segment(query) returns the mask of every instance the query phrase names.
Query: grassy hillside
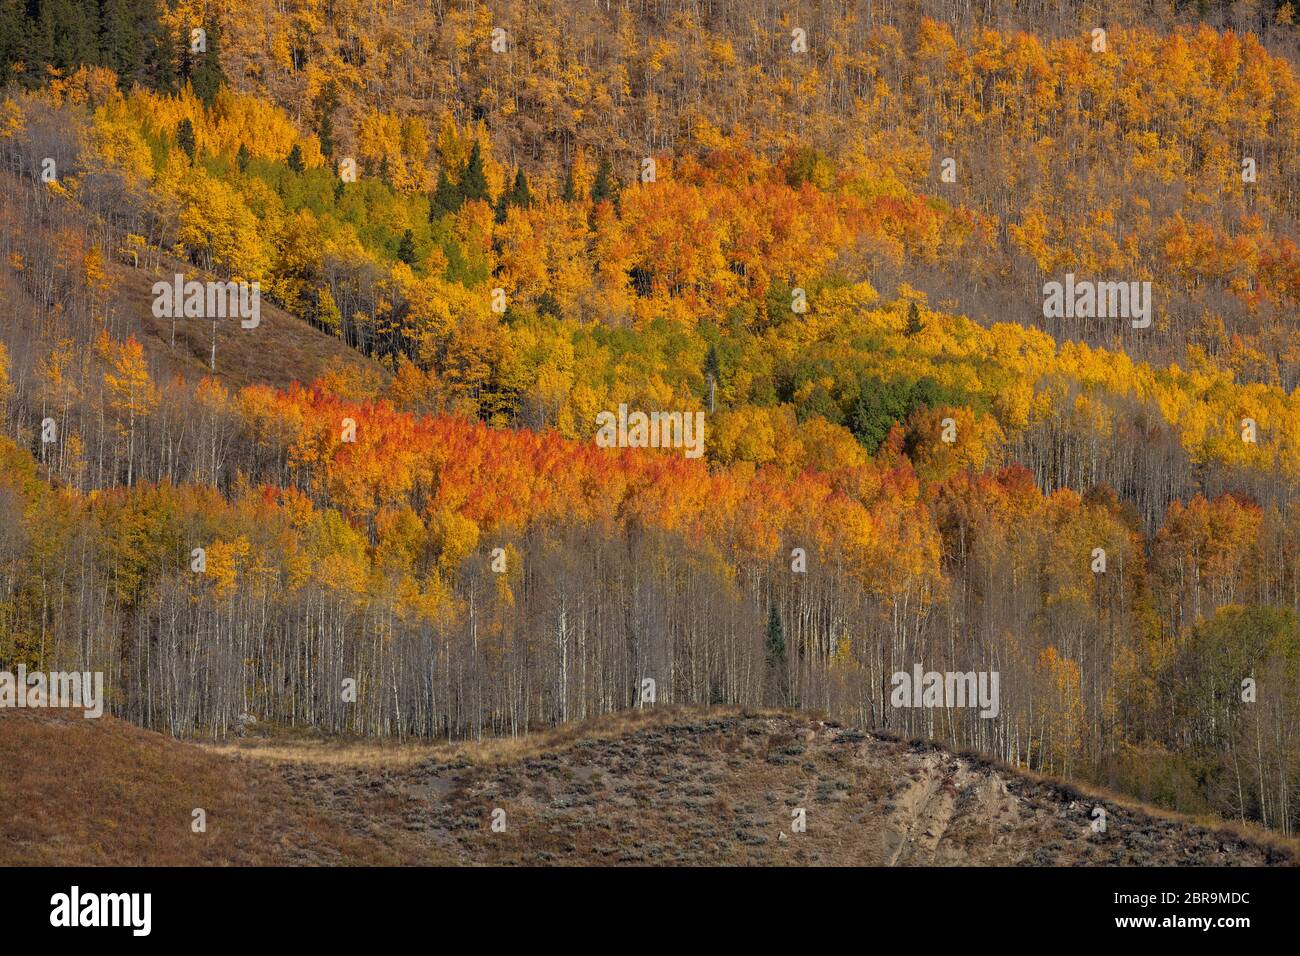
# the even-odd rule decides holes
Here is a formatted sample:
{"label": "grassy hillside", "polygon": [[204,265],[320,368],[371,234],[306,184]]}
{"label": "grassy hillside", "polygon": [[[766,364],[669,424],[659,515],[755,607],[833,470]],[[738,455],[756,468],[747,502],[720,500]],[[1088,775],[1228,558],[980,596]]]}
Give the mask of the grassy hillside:
{"label": "grassy hillside", "polygon": [[233,389],[257,383],[283,388],[294,382],[314,381],[332,373],[346,372],[383,382],[388,376],[382,368],[336,338],[300,322],[267,299],[261,300],[258,335],[249,335],[235,322],[218,323],[216,373],[210,367],[212,325],[208,322],[178,321],[173,345],[171,320],[152,315],[153,283],[170,280],[177,271],[194,278],[192,267],[165,256],[159,268],[144,270],[114,263],[110,268],[117,306],[123,314],[130,332],[140,340],[159,376],[180,375],[192,383],[211,375]]}
{"label": "grassy hillside", "polygon": [[[115,720],[51,719],[16,713],[0,717],[0,763],[18,772],[0,777],[0,864],[484,864],[711,865],[1277,865],[1295,862],[1294,850],[1253,830],[1208,827],[917,742],[859,733],[811,717],[778,712],[667,708],[561,727],[533,738],[446,746],[385,746],[285,737],[282,731],[217,748],[181,743]],[[191,833],[191,810],[199,805],[209,813],[207,834]],[[1093,832],[1090,814],[1098,805],[1106,810],[1106,832]],[[806,810],[806,832],[791,829],[796,807]],[[504,809],[504,831],[492,831],[492,812]]]}
{"label": "grassy hillside", "polygon": [[[115,719],[88,720],[55,711],[2,711],[0,719],[0,866],[231,865],[328,863],[383,864],[394,860],[373,842],[348,835],[337,821],[320,812],[266,765],[219,755]],[[206,833],[192,832],[194,809],[206,810]]]}

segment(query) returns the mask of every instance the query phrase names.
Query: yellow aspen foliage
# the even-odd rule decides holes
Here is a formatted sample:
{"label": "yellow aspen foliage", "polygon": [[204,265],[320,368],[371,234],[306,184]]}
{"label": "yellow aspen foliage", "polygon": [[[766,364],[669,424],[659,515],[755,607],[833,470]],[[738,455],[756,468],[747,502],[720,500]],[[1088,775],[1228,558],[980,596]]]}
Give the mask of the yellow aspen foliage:
{"label": "yellow aspen foliage", "polygon": [[248,557],[251,543],[244,537],[240,536],[232,541],[215,540],[206,547],[206,579],[211,581],[214,594],[219,598],[224,599],[234,594],[241,567]]}
{"label": "yellow aspen foliage", "polygon": [[148,371],[141,345],[133,336],[120,343],[107,341],[107,333],[101,333],[101,349],[108,353],[110,367],[103,379],[107,390],[110,408],[120,417],[125,419],[122,429],[132,428],[135,420],[151,413],[158,401],[158,394]]}
{"label": "yellow aspen foliage", "polygon": [[12,392],[12,385],[9,374],[10,357],[6,346],[0,341],[0,421],[5,421],[7,414],[8,403]]}

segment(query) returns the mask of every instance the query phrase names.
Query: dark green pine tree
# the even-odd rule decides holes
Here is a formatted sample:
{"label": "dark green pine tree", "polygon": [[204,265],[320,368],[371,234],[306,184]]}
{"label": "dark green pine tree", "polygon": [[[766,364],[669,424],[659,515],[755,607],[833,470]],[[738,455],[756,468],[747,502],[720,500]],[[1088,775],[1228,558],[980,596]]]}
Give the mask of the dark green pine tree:
{"label": "dark green pine tree", "polygon": [[104,0],[101,6],[101,20],[99,30],[100,62],[118,73],[120,89],[127,90],[133,81],[140,77],[144,66],[145,48],[142,30],[128,0]]}
{"label": "dark green pine tree", "polygon": [[245,143],[241,143],[236,156],[237,165],[241,173],[245,173],[251,156]]}
{"label": "dark green pine tree", "polygon": [[210,18],[205,27],[206,35],[205,51],[195,54],[190,79],[195,94],[207,107],[211,107],[217,94],[227,80],[221,66],[219,53],[220,37],[219,24],[215,18]]}
{"label": "dark green pine tree", "polygon": [[715,401],[716,387],[720,380],[721,374],[720,362],[715,343],[710,343],[703,367],[706,384],[710,412],[715,411]]}
{"label": "dark green pine tree", "polygon": [[576,186],[573,177],[572,163],[566,169],[561,194],[561,198],[564,202],[569,203],[574,202],[577,197]]}
{"label": "dark green pine tree", "polygon": [[502,224],[506,222],[509,203],[509,191],[503,189],[494,207],[494,219],[497,224]]}
{"label": "dark green pine tree", "polygon": [[531,207],[533,201],[524,170],[520,167],[516,172],[512,188],[510,192],[510,204],[522,209],[527,209]]}
{"label": "dark green pine tree", "polygon": [[316,106],[317,114],[317,130],[322,153],[327,159],[333,157],[334,143],[334,114],[338,105],[337,87],[334,81],[329,80],[318,97]]}
{"label": "dark green pine tree", "polygon": [[190,39],[188,30],[183,26],[179,28],[177,40],[177,80],[178,86],[183,86],[187,82],[191,82],[197,61],[197,55],[191,51]]}
{"label": "dark green pine tree", "polygon": [[323,114],[318,127],[318,135],[322,155],[327,159],[333,158],[334,142],[333,117],[331,112]]}
{"label": "dark green pine tree", "polygon": [[453,214],[459,210],[463,202],[463,198],[459,189],[446,173],[445,169],[440,169],[434,193],[430,199],[429,216],[429,222],[435,222],[445,215]]}
{"label": "dark green pine tree", "polygon": [[23,0],[18,4],[24,10],[20,15],[22,19],[14,46],[14,60],[24,63],[25,71],[17,75],[30,86],[44,81],[45,65],[52,62],[54,53],[54,34],[55,24],[52,12],[44,8],[36,9]]}
{"label": "dark green pine tree", "polygon": [[28,50],[35,61],[32,65],[40,76],[43,71],[40,65],[49,64],[69,73],[82,64],[99,65],[98,11],[88,15],[86,10],[74,0],[43,0],[34,6],[40,13],[29,38]]}
{"label": "dark green pine tree", "polygon": [[412,230],[407,229],[403,234],[399,243],[397,254],[397,258],[408,265],[414,266],[416,261],[416,252]]}
{"label": "dark green pine tree", "polygon": [[913,408],[913,389],[909,383],[897,380],[886,381],[877,376],[864,376],[858,381],[858,397],[851,405],[847,425],[858,440],[870,454],[875,454],[887,438],[894,425],[907,419]]}
{"label": "dark green pine tree", "polygon": [[151,2],[150,16],[143,29],[144,69],[149,84],[157,91],[173,95],[179,89],[179,70],[184,48],[176,43],[175,38],[157,19],[157,11]]}
{"label": "dark green pine tree", "polygon": [[181,120],[177,127],[176,140],[177,145],[183,150],[192,163],[196,157],[196,143],[194,130],[191,121],[187,118]]}
{"label": "dark green pine tree", "polygon": [[476,141],[471,151],[460,185],[460,191],[465,201],[471,201],[478,200],[491,202],[479,143]]}
{"label": "dark green pine tree", "polygon": [[781,618],[776,606],[771,604],[767,629],[766,648],[766,661],[768,669],[768,701],[784,707],[788,702],[788,687],[786,663],[787,655],[786,645]]}
{"label": "dark green pine tree", "polygon": [[11,65],[18,62],[30,63],[31,58],[27,52],[30,25],[25,17],[25,0],[0,0],[0,68],[5,76],[14,76]]}
{"label": "dark green pine tree", "polygon": [[919,333],[924,327],[920,317],[919,309],[916,302],[911,302],[908,309],[907,322],[905,332],[906,336],[910,337]]}
{"label": "dark green pine tree", "polygon": [[289,167],[294,173],[299,174],[304,173],[305,167],[302,155],[302,151],[299,144],[295,143],[288,154],[286,162]]}
{"label": "dark green pine tree", "polygon": [[611,164],[607,156],[602,156],[597,171],[591,190],[591,201],[594,206],[602,202],[613,197],[612,172]]}
{"label": "dark green pine tree", "polygon": [[786,645],[784,637],[782,620],[776,605],[771,604],[767,629],[766,652],[766,658],[769,666],[784,666],[786,659]]}

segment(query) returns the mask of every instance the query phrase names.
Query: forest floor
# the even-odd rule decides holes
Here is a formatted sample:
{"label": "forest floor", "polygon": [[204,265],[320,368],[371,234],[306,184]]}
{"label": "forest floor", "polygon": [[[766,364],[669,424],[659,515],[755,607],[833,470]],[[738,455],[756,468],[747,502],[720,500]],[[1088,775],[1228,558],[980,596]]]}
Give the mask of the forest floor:
{"label": "forest floor", "polygon": [[[11,711],[0,717],[0,864],[165,864],[700,865],[1285,865],[1297,862],[1294,849],[1258,830],[1198,823],[928,745],[853,731],[802,714],[663,708],[571,725],[525,738],[456,745],[386,745],[305,739],[254,727],[255,735],[219,746],[179,742],[106,717],[100,721]],[[206,810],[207,832],[192,832],[194,808]],[[1106,829],[1093,831],[1092,812],[1104,808]],[[807,829],[793,828],[800,809]]]}

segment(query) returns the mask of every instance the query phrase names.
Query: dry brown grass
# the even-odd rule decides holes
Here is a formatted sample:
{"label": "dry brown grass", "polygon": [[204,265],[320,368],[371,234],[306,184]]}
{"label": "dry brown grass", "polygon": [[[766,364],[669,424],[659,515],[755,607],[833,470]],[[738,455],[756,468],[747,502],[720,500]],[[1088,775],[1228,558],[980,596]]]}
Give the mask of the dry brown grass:
{"label": "dry brown grass", "polygon": [[[430,745],[328,740],[270,727],[257,729],[268,736],[220,745],[184,743],[108,718],[92,721],[55,712],[5,712],[0,724],[0,865],[246,865],[250,864],[507,865],[1278,865],[1296,861],[1295,844],[1255,828],[1164,813],[1100,788],[1079,786],[913,741],[836,729],[805,713],[662,707],[570,724],[525,737]],[[1088,810],[1093,800],[1106,804],[1112,825],[1104,835],[1090,833]],[[807,807],[813,826],[796,838],[789,830],[791,806]],[[190,832],[191,810],[198,805],[208,811],[208,833]],[[508,832],[492,833],[489,816],[497,806],[509,810]]]}
{"label": "dry brown grass", "polygon": [[[264,384],[282,388],[294,381],[311,383],[332,367],[342,366],[372,375],[382,382],[387,377],[382,368],[341,341],[276,307],[263,296],[260,307],[260,323],[256,329],[243,329],[236,318],[218,321],[216,377],[232,389],[251,384]],[[170,280],[177,271],[200,281],[213,279],[190,265],[164,257],[161,270],[136,269],[114,261],[107,268],[114,285],[112,296],[121,321],[121,334],[135,334],[152,360],[168,373],[193,381],[210,374],[211,322],[195,319],[176,320],[176,347],[171,348],[172,320],[153,317],[153,282]]]}
{"label": "dry brown grass", "polygon": [[987,761],[991,765],[1008,774],[1017,774],[1038,783],[1068,792],[1074,792],[1089,801],[1105,802],[1155,819],[1166,820],[1177,824],[1203,827],[1218,834],[1273,848],[1300,862],[1300,838],[1286,836],[1253,823],[1230,820],[1207,814],[1192,815],[1142,802],[1132,797],[1099,785],[1054,777],[1023,768],[1014,768],[1001,761]]}
{"label": "dry brown grass", "polygon": [[[392,858],[350,835],[291,791],[277,775],[252,762],[220,757],[201,748],[107,717],[95,721],[59,712],[7,711],[0,715],[0,865],[245,865],[293,862],[311,855],[328,860],[383,863]],[[191,831],[192,810],[203,807],[207,814],[207,833],[196,834]]]}
{"label": "dry brown grass", "polygon": [[271,737],[249,737],[218,744],[200,745],[215,753],[281,763],[303,763],[334,768],[375,768],[406,769],[431,760],[450,763],[461,759],[476,765],[497,765],[525,759],[549,751],[563,750],[580,741],[618,738],[638,729],[657,728],[679,721],[684,716],[769,716],[784,713],[774,709],[748,709],[736,707],[692,708],[677,706],[663,706],[641,711],[626,711],[570,723],[516,737],[486,737],[480,741],[441,743],[414,742],[406,743],[353,740],[306,735],[291,737],[281,734]]}
{"label": "dry brown grass", "polygon": [[[960,755],[976,764],[994,769],[1004,776],[1017,776],[1091,802],[1103,802],[1159,820],[1164,820],[1183,825],[1201,826],[1216,833],[1274,848],[1300,861],[1300,838],[1286,836],[1251,822],[1229,820],[1209,814],[1189,814],[1141,801],[1131,796],[1101,785],[1042,773],[973,751],[963,750]],[[943,750],[939,742],[917,738],[912,743]]]}

